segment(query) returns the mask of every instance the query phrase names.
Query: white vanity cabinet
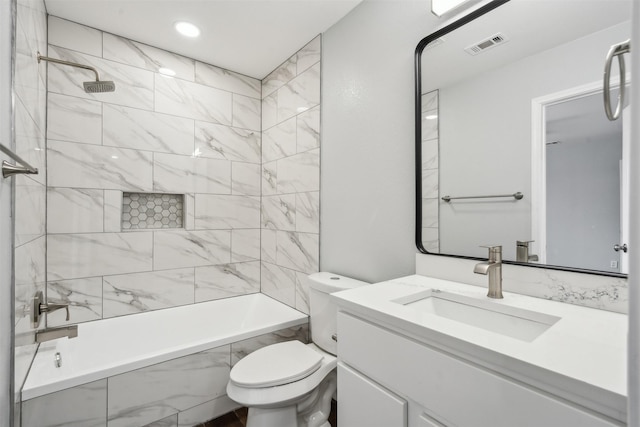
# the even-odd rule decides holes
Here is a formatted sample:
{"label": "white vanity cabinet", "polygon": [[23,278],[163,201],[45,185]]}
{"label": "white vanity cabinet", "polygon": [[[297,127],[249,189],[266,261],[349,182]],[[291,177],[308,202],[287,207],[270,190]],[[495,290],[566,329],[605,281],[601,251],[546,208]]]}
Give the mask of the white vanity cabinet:
{"label": "white vanity cabinet", "polygon": [[400,331],[388,329],[341,310],[338,315],[338,352],[339,362],[338,381],[339,427],[383,426],[388,427],[440,427],[444,426],[477,427],[608,427],[624,425],[596,412],[509,377],[500,372],[491,371],[473,362],[471,355],[468,360],[403,335]]}

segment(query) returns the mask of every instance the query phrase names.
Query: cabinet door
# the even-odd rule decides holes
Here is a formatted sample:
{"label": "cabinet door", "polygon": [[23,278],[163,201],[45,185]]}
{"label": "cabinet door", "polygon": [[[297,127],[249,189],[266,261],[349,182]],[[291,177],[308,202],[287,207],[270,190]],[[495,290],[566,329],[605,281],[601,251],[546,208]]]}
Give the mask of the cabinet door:
{"label": "cabinet door", "polygon": [[338,363],[338,426],[343,427],[407,427],[407,402],[344,364]]}

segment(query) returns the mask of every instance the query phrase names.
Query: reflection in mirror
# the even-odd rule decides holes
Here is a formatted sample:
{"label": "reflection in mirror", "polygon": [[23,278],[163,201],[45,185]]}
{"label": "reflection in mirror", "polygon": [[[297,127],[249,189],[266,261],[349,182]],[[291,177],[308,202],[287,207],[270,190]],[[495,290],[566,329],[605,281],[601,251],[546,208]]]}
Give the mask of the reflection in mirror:
{"label": "reflection in mirror", "polygon": [[[590,270],[604,274],[625,273],[624,253],[613,248],[625,244],[625,162],[623,142],[627,121],[607,122],[602,102],[602,72],[609,47],[630,38],[631,0],[511,0],[448,33],[445,29],[424,48],[416,68],[421,73],[416,142],[421,153],[417,179],[420,183],[417,243],[422,252],[483,258],[487,255],[481,245],[502,245],[504,260]],[[612,88],[620,82],[612,79]],[[522,192],[522,199],[512,196]]]}

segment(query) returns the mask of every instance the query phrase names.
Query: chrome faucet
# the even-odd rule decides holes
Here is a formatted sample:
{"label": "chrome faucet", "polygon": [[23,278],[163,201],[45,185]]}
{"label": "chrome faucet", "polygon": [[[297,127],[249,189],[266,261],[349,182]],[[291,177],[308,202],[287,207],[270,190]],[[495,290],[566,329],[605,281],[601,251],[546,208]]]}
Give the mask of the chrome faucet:
{"label": "chrome faucet", "polygon": [[479,274],[488,275],[489,284],[487,297],[499,299],[503,298],[502,291],[502,246],[482,246],[488,248],[488,261],[476,264],[474,268],[474,273]]}
{"label": "chrome faucet", "polygon": [[33,298],[32,297],[30,314],[31,320],[31,324],[32,328],[36,328],[39,326],[43,313],[50,313],[57,310],[62,309],[66,309],[66,321],[69,321],[69,308],[68,304],[54,304],[45,302],[44,297],[42,291],[37,291]]}
{"label": "chrome faucet", "polygon": [[51,340],[66,337],[70,339],[78,336],[78,325],[67,326],[54,328],[48,328],[41,330],[35,331],[35,342],[40,343]]}
{"label": "chrome faucet", "polygon": [[529,243],[533,243],[535,241],[516,241],[516,262],[525,262],[538,261],[539,259],[537,255],[529,255]]}

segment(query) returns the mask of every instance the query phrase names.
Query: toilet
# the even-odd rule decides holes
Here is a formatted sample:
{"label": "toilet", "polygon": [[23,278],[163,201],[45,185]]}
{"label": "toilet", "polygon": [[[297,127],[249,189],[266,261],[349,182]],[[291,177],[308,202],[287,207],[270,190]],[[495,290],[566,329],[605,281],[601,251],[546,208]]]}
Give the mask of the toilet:
{"label": "toilet", "polygon": [[330,412],[332,398],[336,393],[337,339],[337,307],[330,299],[330,294],[336,292],[369,284],[368,283],[326,272],[320,272],[308,275],[311,337],[312,344],[304,344],[299,341],[289,341],[266,346],[250,354],[235,364],[231,370],[227,390],[228,397],[240,404],[249,408],[246,427],[331,427],[327,420]]}

